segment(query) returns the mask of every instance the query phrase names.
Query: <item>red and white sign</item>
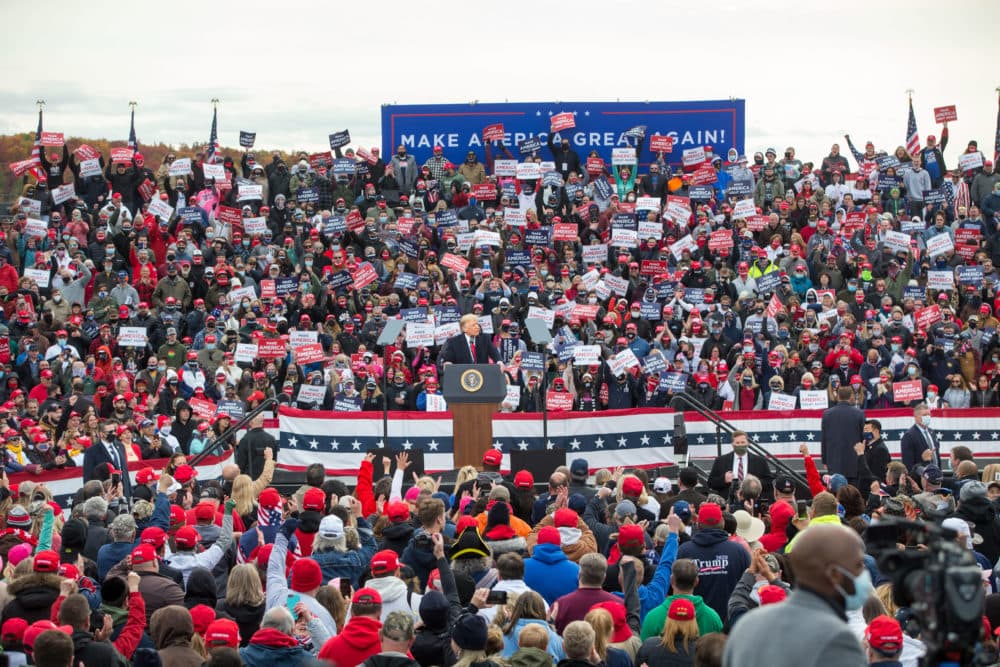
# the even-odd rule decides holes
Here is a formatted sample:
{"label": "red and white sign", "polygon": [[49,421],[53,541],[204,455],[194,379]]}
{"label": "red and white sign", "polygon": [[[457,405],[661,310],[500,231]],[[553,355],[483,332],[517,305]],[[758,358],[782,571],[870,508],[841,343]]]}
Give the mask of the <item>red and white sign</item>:
{"label": "red and white sign", "polygon": [[655,153],[663,152],[668,153],[672,152],[673,142],[673,137],[668,135],[652,135],[650,138],[650,150]]}
{"label": "red and white sign", "polygon": [[445,267],[453,270],[460,274],[464,274],[467,269],[469,264],[469,260],[461,256],[449,253],[445,253],[440,260],[440,264]]}
{"label": "red and white sign", "polygon": [[751,199],[744,199],[735,203],[732,214],[733,219],[748,218],[756,214],[756,209],[754,201]]}
{"label": "red and white sign", "polygon": [[64,134],[60,132],[42,132],[40,142],[42,146],[51,147],[59,147],[64,145]]}
{"label": "red and white sign", "polygon": [[518,164],[517,160],[503,159],[503,160],[494,160],[494,173],[496,176],[511,177],[515,176]]}
{"label": "red and white sign", "polygon": [[264,359],[271,359],[284,357],[286,353],[285,346],[285,342],[277,338],[262,338],[257,340],[257,357]]}
{"label": "red and white sign", "polygon": [[704,163],[706,159],[706,155],[703,147],[697,147],[695,148],[685,149],[682,154],[682,161],[685,166],[692,166]]}
{"label": "red and white sign", "polygon": [[752,231],[761,231],[766,227],[769,221],[769,216],[763,215],[751,215],[746,220],[748,229]]}
{"label": "red and white sign", "polygon": [[324,357],[323,346],[319,343],[309,343],[295,348],[295,355],[296,363],[301,364],[307,364],[316,363],[322,361]]}
{"label": "red and white sign", "polygon": [[24,233],[29,236],[33,236],[42,238],[47,236],[47,226],[44,221],[36,219],[29,218],[25,220]]}
{"label": "red and white sign", "polygon": [[53,202],[57,205],[59,205],[70,199],[75,198],[76,194],[74,184],[71,182],[61,186],[60,186],[52,190]]}
{"label": "red and white sign", "polygon": [[554,115],[550,118],[550,128],[551,132],[560,132],[566,129],[571,129],[575,127],[575,118],[573,112],[567,112]]}
{"label": "red and white sign", "polygon": [[637,210],[658,211],[660,207],[660,197],[641,196],[636,199],[636,206]]}
{"label": "red and white sign", "polygon": [[962,228],[954,230],[956,244],[957,243],[962,243],[978,245],[981,238],[981,231],[976,228]]}
{"label": "red and white sign", "polygon": [[209,400],[191,397],[188,401],[193,413],[196,418],[209,420],[215,415],[217,407],[216,404]]}
{"label": "red and white sign", "polygon": [[484,141],[504,141],[504,127],[502,123],[495,123],[485,127],[483,131],[483,137]]}
{"label": "red and white sign", "polygon": [[679,223],[685,222],[690,218],[691,214],[690,198],[686,197],[672,195],[668,195],[666,209],[666,213],[670,218]]}
{"label": "red and white sign", "polygon": [[586,163],[586,171],[590,174],[594,175],[602,173],[604,170],[605,164],[603,159],[598,157],[588,157]]}
{"label": "red and white sign", "polygon": [[578,234],[577,225],[572,223],[557,223],[553,225],[552,240],[555,241],[576,241]]}
{"label": "red and white sign", "polygon": [[925,330],[929,327],[937,323],[942,321],[942,314],[939,304],[934,304],[921,309],[915,312],[915,325],[918,330]]}
{"label": "red and white sign", "polygon": [[796,398],[793,396],[777,392],[772,392],[768,406],[768,410],[777,411],[787,411],[795,409]]}
{"label": "red and white sign", "polygon": [[945,232],[937,234],[926,241],[926,247],[930,257],[935,257],[950,251],[954,250],[954,244],[949,234]]}
{"label": "red and white sign", "polygon": [[691,176],[691,185],[708,185],[716,183],[718,179],[718,176],[714,169],[707,165],[706,167],[697,169]]}
{"label": "red and white sign", "polygon": [[131,162],[133,158],[134,152],[133,148],[123,147],[118,148],[113,148],[111,151],[111,161],[114,163],[124,163]]}
{"label": "red and white sign", "polygon": [[596,320],[599,309],[598,304],[575,304],[572,311],[572,316],[579,318],[581,321],[586,320]]}
{"label": "red and white sign", "polygon": [[909,380],[911,381],[894,382],[892,386],[893,394],[893,398],[895,402],[904,402],[923,399],[923,392],[921,380]]}
{"label": "red and white sign", "polygon": [[523,162],[516,165],[516,178],[520,180],[536,180],[541,178],[542,171],[539,164],[532,162]]}
{"label": "red and white sign", "polygon": [[275,280],[271,279],[263,279],[260,281],[261,293],[261,299],[272,299],[276,298],[276,287]]}
{"label": "red and white sign", "polygon": [[719,229],[711,233],[708,244],[710,250],[717,251],[725,249],[728,250],[732,250],[734,246],[734,242],[732,236],[732,231],[725,229]]}
{"label": "red and white sign", "polygon": [[242,217],[240,209],[232,207],[223,206],[219,205],[217,212],[216,217],[219,222],[233,226],[240,225],[242,224]]}
{"label": "red and white sign", "polygon": [[376,281],[378,277],[376,271],[370,263],[364,262],[357,267],[351,274],[355,289],[362,289],[366,286]]}
{"label": "red and white sign", "polygon": [[365,221],[358,210],[353,210],[348,213],[345,220],[348,230],[353,231],[357,231],[365,226]]}
{"label": "red and white sign", "polygon": [[557,392],[550,389],[546,394],[546,403],[548,411],[569,411],[572,409],[573,395],[568,392]]}
{"label": "red and white sign", "polygon": [[966,153],[961,155],[958,160],[959,168],[963,171],[970,171],[982,167],[984,162],[982,153],[978,151],[971,153]]}
{"label": "red and white sign", "polygon": [[668,268],[668,262],[665,260],[642,260],[640,266],[640,275],[660,275],[667,272]]}
{"label": "red and white sign", "polygon": [[495,185],[491,183],[483,183],[479,184],[474,184],[471,189],[471,195],[480,201],[492,201],[497,199],[497,193]]}
{"label": "red and white sign", "polygon": [[[9,166],[11,170],[16,176],[20,177],[38,163],[34,160],[30,159],[20,161],[11,163]],[[98,166],[98,174],[100,172]]]}
{"label": "red and white sign", "polygon": [[203,173],[205,178],[211,178],[220,181],[227,179],[227,173],[223,164],[202,164]]}
{"label": "red and white sign", "polygon": [[828,393],[824,390],[801,390],[799,393],[800,408],[804,410],[811,409],[820,409],[824,410],[828,408],[829,404],[829,398]]}
{"label": "red and white sign", "polygon": [[957,120],[957,112],[955,104],[934,108],[935,123],[949,122]]}
{"label": "red and white sign", "polygon": [[635,149],[630,147],[623,148],[612,148],[612,165],[632,165],[636,163],[636,156]]}
{"label": "red and white sign", "polygon": [[78,160],[82,161],[94,159],[95,160],[99,159],[101,155],[96,149],[87,144],[83,144],[72,152],[77,156]]}

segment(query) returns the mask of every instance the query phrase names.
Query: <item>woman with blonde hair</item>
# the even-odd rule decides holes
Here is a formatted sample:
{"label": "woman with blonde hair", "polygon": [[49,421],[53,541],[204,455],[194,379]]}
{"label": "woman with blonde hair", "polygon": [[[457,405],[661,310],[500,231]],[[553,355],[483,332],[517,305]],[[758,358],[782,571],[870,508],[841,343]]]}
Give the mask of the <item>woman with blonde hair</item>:
{"label": "woman with blonde hair", "polygon": [[227,583],[226,597],[216,603],[216,612],[234,620],[240,628],[241,646],[246,646],[254,632],[259,629],[265,610],[265,597],[260,575],[255,565],[251,563],[244,563],[235,566],[230,572]]}
{"label": "woman with blonde hair", "polygon": [[234,479],[232,487],[231,496],[236,503],[235,510],[241,518],[245,526],[249,526],[257,521],[256,503],[255,501],[253,483],[252,479],[247,474],[240,474]]}
{"label": "woman with blonde hair", "polygon": [[591,625],[595,632],[595,650],[607,667],[629,667],[633,664],[625,651],[609,646],[615,628],[611,614],[608,610],[598,607],[594,607],[584,616],[584,621]]}
{"label": "woman with blonde hair", "polygon": [[671,602],[661,636],[647,639],[637,653],[635,664],[657,665],[659,667],[691,667],[693,663],[695,644],[699,636],[699,632],[693,603],[685,598],[676,598]]}

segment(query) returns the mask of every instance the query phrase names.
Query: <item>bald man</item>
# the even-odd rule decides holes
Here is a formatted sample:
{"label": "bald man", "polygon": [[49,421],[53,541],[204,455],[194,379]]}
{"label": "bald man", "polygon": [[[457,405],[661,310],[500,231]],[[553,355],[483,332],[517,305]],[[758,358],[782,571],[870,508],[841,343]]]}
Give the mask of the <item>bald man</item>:
{"label": "bald man", "polygon": [[800,667],[819,666],[859,667],[867,664],[866,656],[857,637],[847,624],[846,611],[860,609],[872,591],[872,583],[864,562],[864,544],[856,532],[842,525],[823,524],[814,526],[802,534],[790,559],[798,586],[785,602],[760,607],[745,614],[734,628],[726,645],[723,663],[728,667]]}
{"label": "bald man", "polygon": [[464,364],[485,363],[499,363],[501,359],[499,352],[492,343],[489,336],[482,333],[477,316],[473,314],[465,314],[460,320],[461,333],[449,339],[443,351],[442,359],[444,363]]}

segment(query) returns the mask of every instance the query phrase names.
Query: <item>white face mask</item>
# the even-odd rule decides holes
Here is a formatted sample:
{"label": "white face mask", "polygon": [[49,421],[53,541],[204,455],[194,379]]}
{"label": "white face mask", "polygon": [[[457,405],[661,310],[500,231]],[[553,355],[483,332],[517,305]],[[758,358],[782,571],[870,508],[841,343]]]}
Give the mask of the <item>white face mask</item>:
{"label": "white face mask", "polygon": [[923,417],[923,424],[925,429],[930,430],[932,429],[932,419],[930,415],[927,415]]}

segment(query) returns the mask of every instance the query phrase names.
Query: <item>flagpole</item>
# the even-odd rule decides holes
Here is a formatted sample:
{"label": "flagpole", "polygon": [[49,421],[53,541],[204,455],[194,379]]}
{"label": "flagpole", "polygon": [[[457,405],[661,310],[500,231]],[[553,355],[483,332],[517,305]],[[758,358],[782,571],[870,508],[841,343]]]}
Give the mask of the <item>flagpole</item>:
{"label": "flagpole", "polygon": [[37,106],[38,104],[39,110],[42,110],[46,103],[47,102],[43,99],[39,99],[35,101]]}

